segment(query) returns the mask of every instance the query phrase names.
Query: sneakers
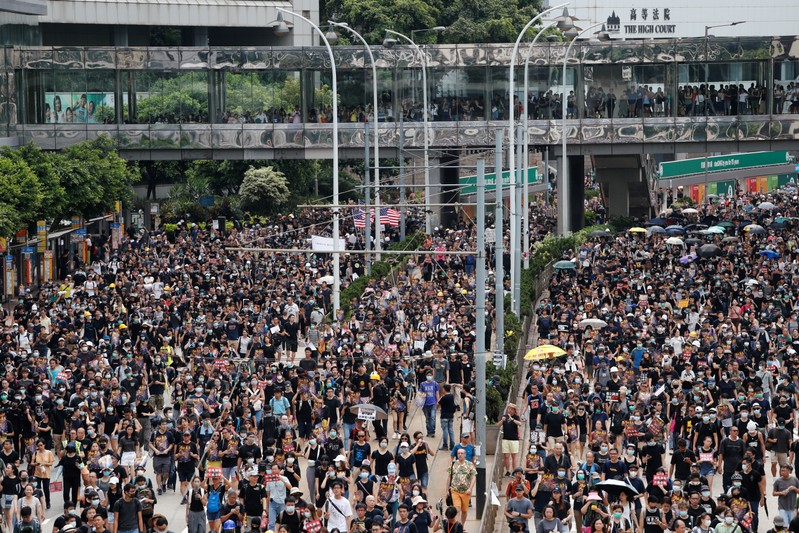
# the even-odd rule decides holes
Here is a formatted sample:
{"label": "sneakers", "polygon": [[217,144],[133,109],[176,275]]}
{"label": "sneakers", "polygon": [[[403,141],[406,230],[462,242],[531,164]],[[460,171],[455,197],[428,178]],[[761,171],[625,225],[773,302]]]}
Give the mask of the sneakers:
{"label": "sneakers", "polygon": [[399,439],[401,435],[399,433],[395,432],[394,432],[392,436],[392,439]]}
{"label": "sneakers", "polygon": [[181,505],[186,505],[187,503],[187,497],[188,496],[184,495],[181,501]]}
{"label": "sneakers", "polygon": [[163,493],[163,491],[161,487],[160,486],[157,490],[157,495],[162,495]]}

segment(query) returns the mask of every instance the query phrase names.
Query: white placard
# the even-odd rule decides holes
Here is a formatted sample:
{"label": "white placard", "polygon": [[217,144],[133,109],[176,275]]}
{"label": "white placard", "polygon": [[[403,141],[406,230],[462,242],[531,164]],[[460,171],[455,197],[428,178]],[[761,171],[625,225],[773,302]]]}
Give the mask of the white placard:
{"label": "white placard", "polygon": [[[329,237],[313,236],[311,238],[311,246],[314,252],[334,252],[334,239]],[[339,239],[338,251],[342,251],[346,250],[346,240],[342,238]]]}

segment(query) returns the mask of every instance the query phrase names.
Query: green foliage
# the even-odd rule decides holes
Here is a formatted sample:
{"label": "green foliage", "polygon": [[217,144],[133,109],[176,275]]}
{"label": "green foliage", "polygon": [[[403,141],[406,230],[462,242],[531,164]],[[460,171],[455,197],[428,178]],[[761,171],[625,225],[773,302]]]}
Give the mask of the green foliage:
{"label": "green foliage", "polygon": [[41,186],[37,177],[24,160],[20,158],[2,156],[0,160],[0,236],[9,237],[19,230],[23,225],[35,219],[42,199]]}
{"label": "green foliage", "polygon": [[[509,357],[505,369],[495,367],[491,361],[486,362],[486,379],[491,381],[490,386],[486,385],[486,415],[489,424],[496,424],[504,413],[509,394],[516,376],[516,368],[515,359]],[[497,382],[492,378],[499,375],[499,381]]]}
{"label": "green foliage", "polygon": [[618,230],[621,231],[628,229],[636,224],[636,219],[633,217],[627,216],[611,215],[608,220],[609,224]]}
{"label": "green foliage", "polygon": [[584,194],[584,196],[585,200],[589,200],[599,196],[600,192],[600,188],[588,188],[590,189],[585,189]]}
{"label": "green foliage", "polygon": [[522,323],[515,313],[511,312],[509,303],[505,308],[504,319],[505,334],[504,343],[504,351],[509,359],[515,358],[521,338],[523,334],[522,327]]}
{"label": "green foliage", "polygon": [[21,160],[26,163],[36,176],[38,181],[38,187],[41,197],[38,208],[33,216],[28,222],[41,219],[52,220],[63,213],[66,200],[66,192],[60,181],[60,177],[58,173],[58,153],[43,151],[31,143],[15,150],[4,148],[1,152],[3,156],[17,161]]}
{"label": "green foliage", "polygon": [[115,152],[113,141],[107,136],[103,135],[94,140],[80,143],[68,147],[59,152],[58,165],[62,185],[67,192],[67,199],[64,209],[65,214],[81,214],[85,219],[113,210],[117,200],[127,201],[132,195],[131,185],[140,179],[138,168],[131,166]]}
{"label": "green foliage", "polygon": [[590,226],[594,225],[596,221],[597,215],[594,211],[585,209],[584,214],[584,225],[586,226]]}
{"label": "green foliage", "polygon": [[693,199],[689,196],[684,196],[680,198],[673,202],[672,208],[679,207],[692,207],[696,205]]}
{"label": "green foliage", "polygon": [[[452,43],[464,42],[477,43],[487,43],[492,42],[501,43],[514,42],[522,28],[539,12],[541,3],[537,1],[511,0],[454,0],[445,11],[445,24],[448,28],[444,36],[446,41]],[[540,26],[529,31],[529,39],[533,38]]]}
{"label": "green foliage", "polygon": [[431,28],[438,25],[443,3],[435,0],[397,0],[393,2],[387,2],[379,0],[336,0],[335,4],[326,4],[327,16],[339,21],[346,21],[353,27],[357,28],[367,41],[374,44],[382,43],[385,29],[391,29],[410,36],[411,30],[422,28]]}
{"label": "green foliage", "polygon": [[271,167],[263,167],[259,168],[251,167],[245,172],[243,181],[239,191],[239,198],[243,209],[257,213],[269,213],[275,211],[288,202],[290,195],[287,179],[283,173],[275,170]]}

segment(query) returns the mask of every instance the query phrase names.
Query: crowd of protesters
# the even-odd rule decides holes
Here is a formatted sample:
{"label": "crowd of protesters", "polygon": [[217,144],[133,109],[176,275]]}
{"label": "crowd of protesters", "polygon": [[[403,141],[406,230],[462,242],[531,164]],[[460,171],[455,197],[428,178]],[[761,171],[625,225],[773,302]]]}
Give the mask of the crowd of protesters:
{"label": "crowd of protesters", "polygon": [[[566,355],[530,362],[522,409],[510,404],[502,423],[505,437],[526,442],[519,466],[508,460],[505,515],[513,531],[525,531],[530,523],[539,533],[692,531],[696,533],[799,532],[797,513],[799,446],[796,435],[799,370],[799,256],[796,233],[799,199],[790,191],[768,195],[740,196],[685,210],[673,209],[644,228],[617,234],[598,231],[572,254],[564,255],[565,268],[555,271],[548,293],[537,308],[538,343],[559,346]],[[767,508],[766,497],[776,498],[776,508]]]}
{"label": "crowd of protesters", "polygon": [[[304,211],[224,231],[182,222],[175,232],[132,230],[113,251],[109,241],[94,238],[92,264],[71,271],[67,262],[59,265],[60,282],[20,290],[20,299],[4,311],[1,342],[0,419],[2,509],[6,532],[39,533],[49,509],[63,510],[53,522],[53,533],[165,533],[169,527],[161,501],[171,492],[180,495],[189,533],[304,532],[462,532],[475,483],[473,393],[476,318],[474,314],[475,255],[448,255],[440,252],[474,250],[475,226],[468,222],[434,230],[421,247],[430,252],[414,256],[386,278],[370,280],[361,297],[349,302],[351,313],[332,313],[332,260],[329,254],[265,252],[249,248],[308,248],[310,235],[330,235],[329,213]],[[445,491],[429,495],[430,466],[436,454],[442,454],[450,472]],[[342,288],[367,272],[363,256],[344,253],[341,264]],[[533,211],[534,234],[546,234],[553,223],[550,210]],[[365,403],[387,414],[372,421],[359,415]],[[355,229],[347,238],[349,247],[363,248]],[[407,429],[416,413],[424,422],[420,431]],[[387,227],[387,240],[398,240],[397,228]],[[409,215],[410,232],[418,217]]]}

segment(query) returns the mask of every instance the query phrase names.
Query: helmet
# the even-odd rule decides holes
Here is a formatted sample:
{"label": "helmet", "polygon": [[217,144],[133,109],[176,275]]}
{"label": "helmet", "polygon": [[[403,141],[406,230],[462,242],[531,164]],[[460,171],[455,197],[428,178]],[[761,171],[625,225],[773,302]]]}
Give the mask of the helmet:
{"label": "helmet", "polygon": [[226,520],[223,524],[223,530],[235,530],[236,528],[236,523],[232,520]]}

